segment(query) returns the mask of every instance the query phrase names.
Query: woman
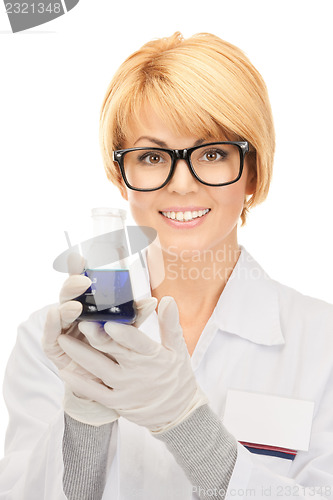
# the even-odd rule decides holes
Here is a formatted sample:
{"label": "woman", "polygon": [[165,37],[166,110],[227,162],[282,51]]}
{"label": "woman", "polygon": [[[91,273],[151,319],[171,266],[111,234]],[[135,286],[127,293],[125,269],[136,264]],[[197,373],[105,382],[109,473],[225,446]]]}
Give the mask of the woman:
{"label": "woman", "polygon": [[[5,394],[11,418],[7,438],[7,457],[3,465],[7,478],[0,498],[179,499],[250,497],[333,498],[333,413],[332,346],[333,307],[325,302],[310,298],[272,280],[237,241],[238,219],[245,223],[248,210],[266,198],[271,178],[274,149],[274,129],[266,87],[260,75],[239,49],[207,33],[184,40],[179,33],[148,43],[124,62],[110,84],[102,108],[100,133],[103,158],[108,178],[120,189],[137,223],[158,230],[165,277],[154,287],[155,247],[149,247],[145,256],[151,282],[146,298],[140,301],[135,325],[76,323],[82,305],[74,299],[88,288],[90,280],[81,274],[83,262],[75,260],[60,295],[60,304],[35,313],[22,327],[6,373]],[[32,399],[32,378],[40,380]]]}

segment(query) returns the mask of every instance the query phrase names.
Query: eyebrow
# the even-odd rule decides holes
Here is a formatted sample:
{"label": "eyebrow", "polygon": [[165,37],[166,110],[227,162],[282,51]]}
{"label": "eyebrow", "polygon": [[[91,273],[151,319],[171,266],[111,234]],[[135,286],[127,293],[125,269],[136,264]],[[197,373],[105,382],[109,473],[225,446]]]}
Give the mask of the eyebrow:
{"label": "eyebrow", "polygon": [[[167,148],[168,150],[168,146],[165,142],[153,137],[147,136],[142,136],[138,138],[134,144],[134,146],[141,140],[147,140],[158,145],[159,146],[163,148]],[[205,141],[204,139],[200,139],[196,141],[193,146],[194,147],[198,146],[204,143]]]}

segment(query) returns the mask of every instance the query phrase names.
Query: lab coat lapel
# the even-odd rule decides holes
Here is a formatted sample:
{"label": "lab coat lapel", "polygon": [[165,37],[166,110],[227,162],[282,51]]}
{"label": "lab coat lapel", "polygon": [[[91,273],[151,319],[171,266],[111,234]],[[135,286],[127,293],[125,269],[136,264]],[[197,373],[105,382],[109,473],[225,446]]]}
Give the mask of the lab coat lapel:
{"label": "lab coat lapel", "polygon": [[[216,329],[237,335],[255,343],[269,346],[284,344],[284,338],[281,330],[278,295],[275,283],[247,251],[244,247],[240,246],[241,252],[238,260],[219,299],[214,311],[203,332],[202,336],[214,336],[213,330]],[[150,284],[147,263],[146,249],[142,254],[144,263],[144,268],[138,259],[130,268],[133,290],[135,299],[151,296]],[[149,333],[155,340],[159,338],[155,327],[154,334]],[[198,345],[203,344],[207,347],[205,342],[200,338]],[[156,313],[154,313],[154,323],[158,325]],[[142,329],[145,330],[146,324],[142,324]],[[148,323],[153,320],[151,317]]]}
{"label": "lab coat lapel", "polygon": [[245,249],[240,245],[241,251],[240,256],[214,310],[215,320],[220,330],[239,336],[255,343],[269,346],[284,344],[284,338],[281,330],[278,297],[275,283]]}

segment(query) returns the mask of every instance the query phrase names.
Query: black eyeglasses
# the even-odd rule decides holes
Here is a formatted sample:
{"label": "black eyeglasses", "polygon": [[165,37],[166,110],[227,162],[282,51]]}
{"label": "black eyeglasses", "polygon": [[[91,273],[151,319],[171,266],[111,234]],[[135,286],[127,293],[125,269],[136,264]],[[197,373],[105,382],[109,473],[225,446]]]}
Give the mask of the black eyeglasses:
{"label": "black eyeglasses", "polygon": [[226,141],[205,144],[187,149],[179,150],[150,147],[117,150],[113,152],[113,159],[119,166],[123,180],[128,188],[138,191],[152,191],[160,189],[166,185],[172,177],[178,160],[185,160],[191,173],[200,183],[210,186],[224,186],[237,182],[241,177],[243,170],[245,154],[249,151],[249,145],[247,141],[240,142]]}

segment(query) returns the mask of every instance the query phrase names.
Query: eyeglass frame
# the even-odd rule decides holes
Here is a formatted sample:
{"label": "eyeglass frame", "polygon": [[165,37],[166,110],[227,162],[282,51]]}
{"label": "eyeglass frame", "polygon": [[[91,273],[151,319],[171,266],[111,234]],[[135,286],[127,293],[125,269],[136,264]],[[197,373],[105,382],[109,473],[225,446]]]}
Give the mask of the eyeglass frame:
{"label": "eyeglass frame", "polygon": [[[244,164],[245,155],[249,150],[249,143],[246,141],[219,141],[217,142],[205,143],[191,148],[181,149],[174,149],[151,147],[140,147],[117,150],[113,150],[113,161],[118,164],[123,179],[127,187],[132,190],[146,192],[159,190],[165,186],[171,179],[174,174],[176,165],[178,160],[185,160],[190,171],[194,178],[201,183],[213,187],[219,187],[232,184],[238,181],[242,175]],[[215,145],[215,144],[222,145],[224,144],[237,146],[240,152],[240,167],[238,177],[234,180],[226,183],[214,184],[208,183],[200,179],[193,168],[191,161],[191,155],[196,150],[206,146]],[[162,151],[167,153],[171,158],[171,164],[170,171],[167,178],[162,185],[156,188],[151,188],[147,189],[141,188],[136,188],[130,185],[126,177],[124,166],[124,157],[126,153],[139,150],[154,151]]]}

